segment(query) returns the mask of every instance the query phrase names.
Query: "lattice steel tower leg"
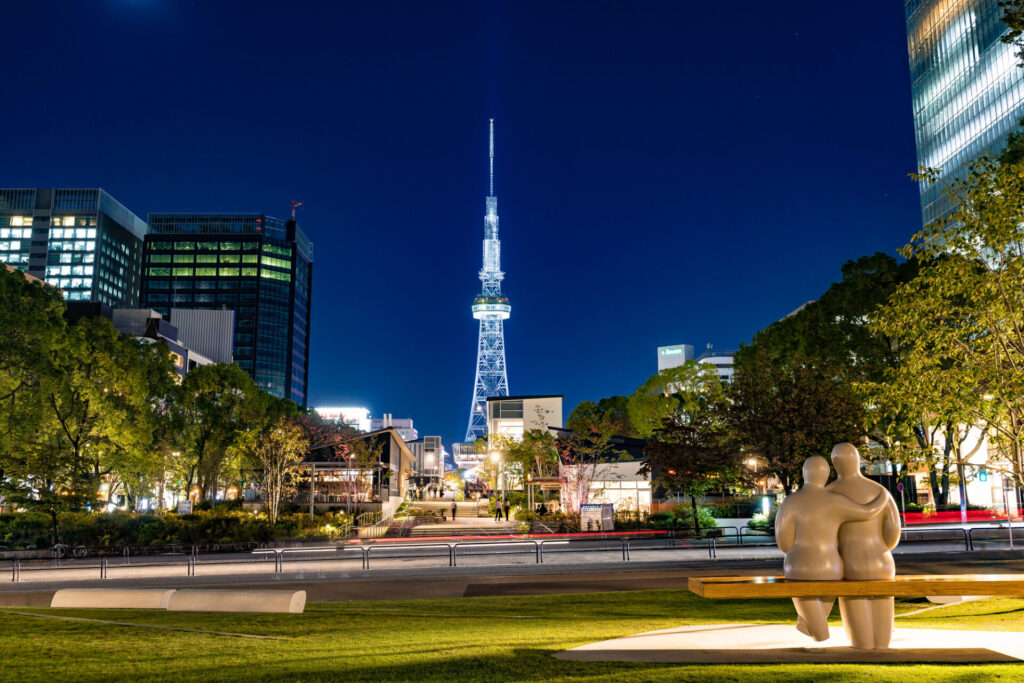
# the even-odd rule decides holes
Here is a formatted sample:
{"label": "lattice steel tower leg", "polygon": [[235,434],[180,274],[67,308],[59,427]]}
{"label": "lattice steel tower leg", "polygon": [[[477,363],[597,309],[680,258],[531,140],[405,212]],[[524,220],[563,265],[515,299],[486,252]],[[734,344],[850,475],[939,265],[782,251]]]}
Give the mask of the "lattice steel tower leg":
{"label": "lattice steel tower leg", "polygon": [[493,396],[508,396],[508,384],[503,333],[503,321],[509,318],[511,309],[508,299],[501,294],[501,282],[504,276],[500,264],[500,242],[498,236],[497,198],[494,194],[494,126],[491,118],[489,145],[490,173],[489,194],[486,198],[485,229],[483,245],[483,266],[479,274],[482,285],[481,292],[475,299],[472,307],[473,317],[479,321],[478,348],[473,398],[465,441],[471,442],[486,435],[486,398]]}

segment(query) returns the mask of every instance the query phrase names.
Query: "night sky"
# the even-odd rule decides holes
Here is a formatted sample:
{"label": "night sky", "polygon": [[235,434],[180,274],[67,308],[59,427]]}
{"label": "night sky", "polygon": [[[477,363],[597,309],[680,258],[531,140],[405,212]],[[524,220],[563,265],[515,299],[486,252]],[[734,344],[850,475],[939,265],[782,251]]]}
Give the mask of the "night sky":
{"label": "night sky", "polygon": [[880,250],[894,253],[919,226],[913,130],[902,3],[886,0],[851,2],[481,2],[86,0],[0,0],[0,58],[4,66],[0,187],[102,187],[143,218],[150,211],[262,211],[285,219],[291,199],[301,200],[299,223],[315,243],[310,405],[355,404],[413,419],[421,434],[442,434],[447,445],[464,435],[471,399],[477,329],[469,308],[478,288],[487,175],[487,119],[496,120],[496,174],[506,291],[513,306],[505,337],[512,394],[565,394],[567,413],[578,401],[631,392],[656,369],[656,346],[681,343],[728,350],[829,287],[844,261]]}

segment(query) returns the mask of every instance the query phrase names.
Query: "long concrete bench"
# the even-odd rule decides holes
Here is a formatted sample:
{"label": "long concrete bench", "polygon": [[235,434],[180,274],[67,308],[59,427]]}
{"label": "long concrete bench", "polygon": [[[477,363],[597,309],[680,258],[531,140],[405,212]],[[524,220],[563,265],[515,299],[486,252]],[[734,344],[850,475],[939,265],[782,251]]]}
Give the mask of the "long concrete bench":
{"label": "long concrete bench", "polygon": [[51,607],[70,608],[89,608],[154,609],[166,609],[170,598],[175,589],[130,589],[86,588],[71,588],[57,590],[51,601]]}
{"label": "long concrete bench", "polygon": [[170,611],[227,612],[303,613],[306,601],[306,591],[260,590],[198,590],[184,589],[176,591],[171,595],[166,607]]}
{"label": "long concrete bench", "polygon": [[963,575],[899,575],[892,579],[865,581],[812,581],[790,580],[780,576],[733,576],[689,577],[688,590],[702,597],[717,599],[784,598],[805,597],[877,597],[974,596],[981,595],[1024,596],[1024,574],[967,574]]}

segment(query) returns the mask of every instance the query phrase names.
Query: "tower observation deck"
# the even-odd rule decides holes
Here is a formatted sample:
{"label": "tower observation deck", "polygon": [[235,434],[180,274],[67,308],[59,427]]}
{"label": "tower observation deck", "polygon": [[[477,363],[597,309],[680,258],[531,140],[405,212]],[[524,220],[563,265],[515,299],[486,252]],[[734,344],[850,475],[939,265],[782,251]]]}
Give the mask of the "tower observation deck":
{"label": "tower observation deck", "polygon": [[508,298],[502,295],[501,284],[505,274],[501,271],[497,198],[494,194],[494,123],[490,119],[489,160],[490,166],[489,193],[485,200],[485,210],[482,270],[478,271],[482,291],[474,299],[472,310],[474,319],[479,320],[478,347],[473,397],[465,441],[471,442],[486,435],[487,416],[486,412],[488,396],[508,396],[508,385],[503,334],[503,321],[509,318],[511,309]]}

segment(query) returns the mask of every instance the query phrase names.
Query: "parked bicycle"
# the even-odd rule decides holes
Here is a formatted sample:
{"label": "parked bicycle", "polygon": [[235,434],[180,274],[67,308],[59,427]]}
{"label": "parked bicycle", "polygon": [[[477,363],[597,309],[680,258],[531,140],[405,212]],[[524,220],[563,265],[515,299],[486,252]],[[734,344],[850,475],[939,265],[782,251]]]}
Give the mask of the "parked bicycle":
{"label": "parked bicycle", "polygon": [[71,558],[81,559],[88,556],[88,550],[83,544],[76,544],[72,546],[58,542],[53,548],[54,557],[57,559]]}

